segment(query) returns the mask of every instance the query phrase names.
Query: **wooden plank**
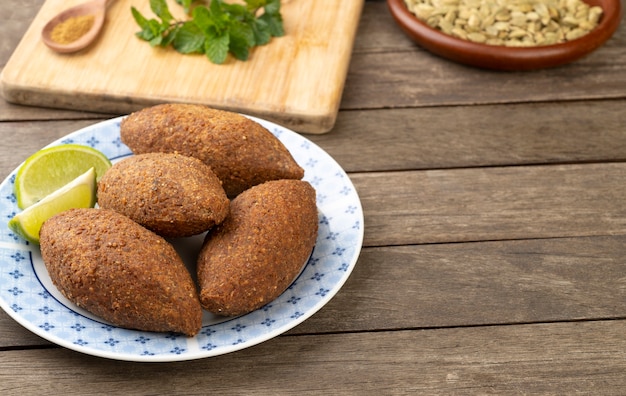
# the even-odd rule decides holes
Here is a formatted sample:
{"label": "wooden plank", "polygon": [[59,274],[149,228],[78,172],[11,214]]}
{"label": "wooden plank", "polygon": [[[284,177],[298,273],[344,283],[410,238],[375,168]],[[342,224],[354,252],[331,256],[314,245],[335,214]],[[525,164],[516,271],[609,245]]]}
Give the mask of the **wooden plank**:
{"label": "wooden plank", "polygon": [[10,103],[0,98],[0,126],[3,122],[26,121],[43,121],[58,120],[103,119],[101,120],[112,118],[121,114],[111,114],[59,109],[19,105]]}
{"label": "wooden plank", "polygon": [[289,333],[305,334],[329,332],[355,332],[385,329],[417,329],[460,326],[493,325],[616,318],[626,318],[626,280],[624,276],[626,235],[608,237],[562,238],[549,239],[368,248],[363,249],[355,270],[344,287],[321,311]]}
{"label": "wooden plank", "polygon": [[6,312],[0,309],[0,351],[11,349],[19,350],[20,349],[36,347],[49,347],[53,344],[29,331],[11,318]]}
{"label": "wooden plank", "polygon": [[[131,4],[151,19],[149,3],[118,0],[108,7],[108,17],[102,33],[95,44],[84,50],[71,55],[57,54],[45,47],[40,38],[42,27],[57,13],[82,1],[46,0],[4,68],[0,80],[3,96],[12,103],[107,112],[128,112],[148,105],[165,102],[181,102],[200,103],[255,115],[276,121],[297,130],[313,133],[327,132],[334,124],[342,93],[357,27],[364,0],[336,1],[332,0],[302,1],[283,0],[281,8],[286,36],[273,39],[271,43],[254,49],[249,60],[244,62],[230,58],[222,65],[214,65],[203,55],[181,55],[173,50],[154,48],[134,36],[139,29],[130,12]],[[186,19],[181,7],[169,7],[176,18]]]}
{"label": "wooden plank", "polygon": [[28,122],[5,123],[0,123],[0,134],[6,147],[11,147],[11,156],[4,156],[0,157],[0,176],[2,180],[25,160],[29,156],[41,148],[58,139],[70,133],[99,121],[90,119],[79,121],[74,120],[70,121],[38,122],[34,123]]}
{"label": "wooden plank", "polygon": [[[507,73],[474,69],[439,58],[422,51],[354,52],[341,105],[341,109],[372,109],[384,107],[393,108],[512,103],[612,98],[624,98],[626,82],[626,52],[623,48],[603,47],[582,60],[560,68],[530,72],[517,72]],[[415,80],[414,74],[420,74],[421,78]]]}
{"label": "wooden plank", "polygon": [[340,112],[335,129],[329,134],[307,137],[325,149],[349,172],[361,172],[416,169],[432,169],[505,165],[588,162],[603,161],[622,161],[626,159],[626,134],[623,129],[626,124],[625,100],[607,101],[577,102],[533,103],[506,105],[496,105],[348,111]]}
{"label": "wooden plank", "polygon": [[[572,320],[594,320],[626,317],[626,281],[623,275],[626,259],[623,254],[626,241],[626,235],[608,237],[562,238],[538,240],[505,241],[370,248],[364,248],[354,271],[340,292],[323,308],[309,319],[287,333],[293,335],[409,329],[550,322]],[[0,348],[15,349],[49,344],[14,322],[7,314],[0,312]]]}
{"label": "wooden plank", "polygon": [[0,26],[0,36],[2,39],[0,42],[0,67],[4,66],[15,49],[21,38],[28,28],[44,1],[45,0],[4,0],[3,3],[7,17]]}
{"label": "wooden plank", "polygon": [[82,355],[63,349],[12,351],[0,352],[3,363],[0,367],[0,394],[128,395],[133,393],[180,395],[215,393],[233,393],[251,395],[308,395],[331,394],[335,395],[474,394],[622,394],[626,384],[624,351],[626,347],[626,320],[610,321],[441,329],[422,331],[403,331],[287,337],[281,337],[248,349],[227,355],[190,362],[150,364],[111,361]]}
{"label": "wooden plank", "polygon": [[[626,160],[626,135],[623,127],[626,123],[625,101],[606,101],[503,105],[362,111],[340,111],[335,129],[329,134],[305,136],[324,149],[349,172],[361,172],[418,169],[435,169],[484,166],[500,166],[524,164],[577,163]],[[33,109],[23,106],[10,105],[0,101],[0,118],[4,117],[28,120],[46,118],[83,119],[79,122],[63,121],[57,123],[47,122],[40,126],[25,122],[0,122],[0,135],[5,136],[15,148],[13,157],[0,159],[0,171],[9,172],[12,168],[3,168],[3,164],[16,164],[50,141],[43,140],[39,134],[36,142],[24,137],[51,130],[66,134],[90,124],[113,116],[90,113],[74,113],[67,111]],[[381,147],[395,155],[381,155]],[[4,112],[3,104],[12,108]]]}
{"label": "wooden plank", "polygon": [[626,163],[464,169],[350,174],[364,207],[365,224],[364,246],[373,246],[495,240],[626,234],[626,206],[624,181],[626,177]]}

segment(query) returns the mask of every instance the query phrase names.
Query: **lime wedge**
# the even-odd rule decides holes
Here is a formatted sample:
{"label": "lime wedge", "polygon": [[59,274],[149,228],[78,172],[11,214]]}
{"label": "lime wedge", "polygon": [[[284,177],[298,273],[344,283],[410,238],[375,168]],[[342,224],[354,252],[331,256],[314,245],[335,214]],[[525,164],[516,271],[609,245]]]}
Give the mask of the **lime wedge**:
{"label": "lime wedge", "polygon": [[14,186],[18,208],[24,209],[32,205],[71,181],[91,168],[95,168],[97,181],[110,168],[111,163],[105,155],[92,147],[76,144],[64,144],[40,150],[27,159],[17,172]]}
{"label": "lime wedge", "polygon": [[96,173],[94,168],[90,168],[89,170],[61,188],[14,216],[8,223],[9,228],[17,234],[29,241],[38,244],[39,242],[39,232],[42,225],[45,221],[54,215],[72,208],[87,208],[94,207],[96,203]]}

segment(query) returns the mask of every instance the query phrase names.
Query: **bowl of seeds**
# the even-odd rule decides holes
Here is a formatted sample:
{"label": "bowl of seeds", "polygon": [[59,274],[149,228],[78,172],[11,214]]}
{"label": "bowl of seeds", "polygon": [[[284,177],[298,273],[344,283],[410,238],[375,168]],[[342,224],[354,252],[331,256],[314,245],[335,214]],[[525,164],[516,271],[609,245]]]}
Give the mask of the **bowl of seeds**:
{"label": "bowl of seeds", "polygon": [[622,19],[621,0],[387,0],[388,7],[394,19],[406,34],[425,49],[444,58],[468,65],[488,69],[513,71],[530,70],[560,66],[580,59],[603,45],[616,31]]}

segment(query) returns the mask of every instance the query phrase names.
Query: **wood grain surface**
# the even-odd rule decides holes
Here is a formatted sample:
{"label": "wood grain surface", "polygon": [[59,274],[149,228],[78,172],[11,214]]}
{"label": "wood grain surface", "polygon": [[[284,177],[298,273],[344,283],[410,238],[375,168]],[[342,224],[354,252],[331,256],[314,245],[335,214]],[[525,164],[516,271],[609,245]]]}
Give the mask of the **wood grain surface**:
{"label": "wood grain surface", "polygon": [[[236,354],[197,361],[168,364],[107,363],[98,358],[84,356],[62,349],[6,351],[2,371],[22,374],[3,378],[3,389],[19,389],[22,394],[79,394],[84,395],[117,394],[157,394],[180,395],[228,394],[265,395],[272,394],[299,395],[407,394],[488,394],[598,394],[587,390],[595,390],[602,394],[620,394],[601,390],[618,390],[623,384],[623,372],[626,368],[624,353],[626,342],[622,335],[626,329],[624,321],[599,321],[601,322],[538,324],[509,326],[460,328],[415,331],[407,330],[355,334],[309,335],[276,339]],[[77,378],[90,380],[77,389]],[[581,367],[594,367],[585,371]]]}
{"label": "wood grain surface", "polygon": [[[43,5],[4,69],[0,80],[4,97],[12,103],[105,112],[129,112],[151,104],[166,102],[184,102],[199,103],[264,117],[300,131],[315,133],[327,132],[334,125],[344,85],[363,0],[285,0],[280,4],[286,35],[272,40],[271,44],[253,49],[249,61],[243,62],[230,58],[222,65],[214,65],[203,55],[181,55],[171,49],[154,48],[134,36],[139,29],[129,10],[133,6],[149,18],[154,17],[147,2],[138,0],[116,0],[109,8],[103,31],[97,41],[87,49],[71,54],[58,54],[45,47],[40,38],[42,28],[54,15],[83,0],[48,0]],[[182,21],[186,18],[180,7],[170,0],[171,12]]]}
{"label": "wood grain surface", "polygon": [[[365,214],[365,241],[357,265],[341,291],[320,311],[287,333],[251,348],[218,357],[186,362],[155,364],[110,361],[66,350],[36,336],[0,311],[0,394],[128,394],[365,395],[623,395],[626,388],[626,202],[626,29],[622,26],[607,44],[589,56],[568,66],[527,73],[502,73],[469,68],[432,56],[408,40],[391,20],[384,1],[365,1],[336,124],[329,133],[305,136],[328,152],[347,171],[360,196]],[[31,153],[65,134],[116,115],[21,106],[0,101],[0,171],[5,177]],[[43,0],[10,1],[22,23],[0,25],[8,44],[0,41],[0,66],[5,64]]]}

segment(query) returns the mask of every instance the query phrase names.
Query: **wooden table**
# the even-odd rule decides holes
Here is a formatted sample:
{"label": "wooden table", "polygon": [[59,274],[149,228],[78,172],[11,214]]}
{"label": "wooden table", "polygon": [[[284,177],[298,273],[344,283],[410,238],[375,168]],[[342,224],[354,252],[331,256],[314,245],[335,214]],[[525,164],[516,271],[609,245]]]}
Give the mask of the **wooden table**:
{"label": "wooden table", "polygon": [[[218,357],[175,363],[130,363],[93,357],[53,345],[21,327],[4,312],[0,312],[0,394],[233,394],[624,394],[626,387],[626,65],[626,29],[623,25],[606,45],[583,60],[564,67],[525,73],[500,73],[469,68],[432,56],[409,41],[394,24],[383,1],[365,2],[337,124],[329,134],[306,136],[333,156],[349,174],[360,195],[366,220],[364,246],[353,274],[333,300],[311,318],[286,333],[260,345]],[[0,101],[0,170],[3,179],[27,156],[60,136],[115,115],[22,107]],[[0,29],[0,67],[5,64],[43,0],[8,0]]]}

